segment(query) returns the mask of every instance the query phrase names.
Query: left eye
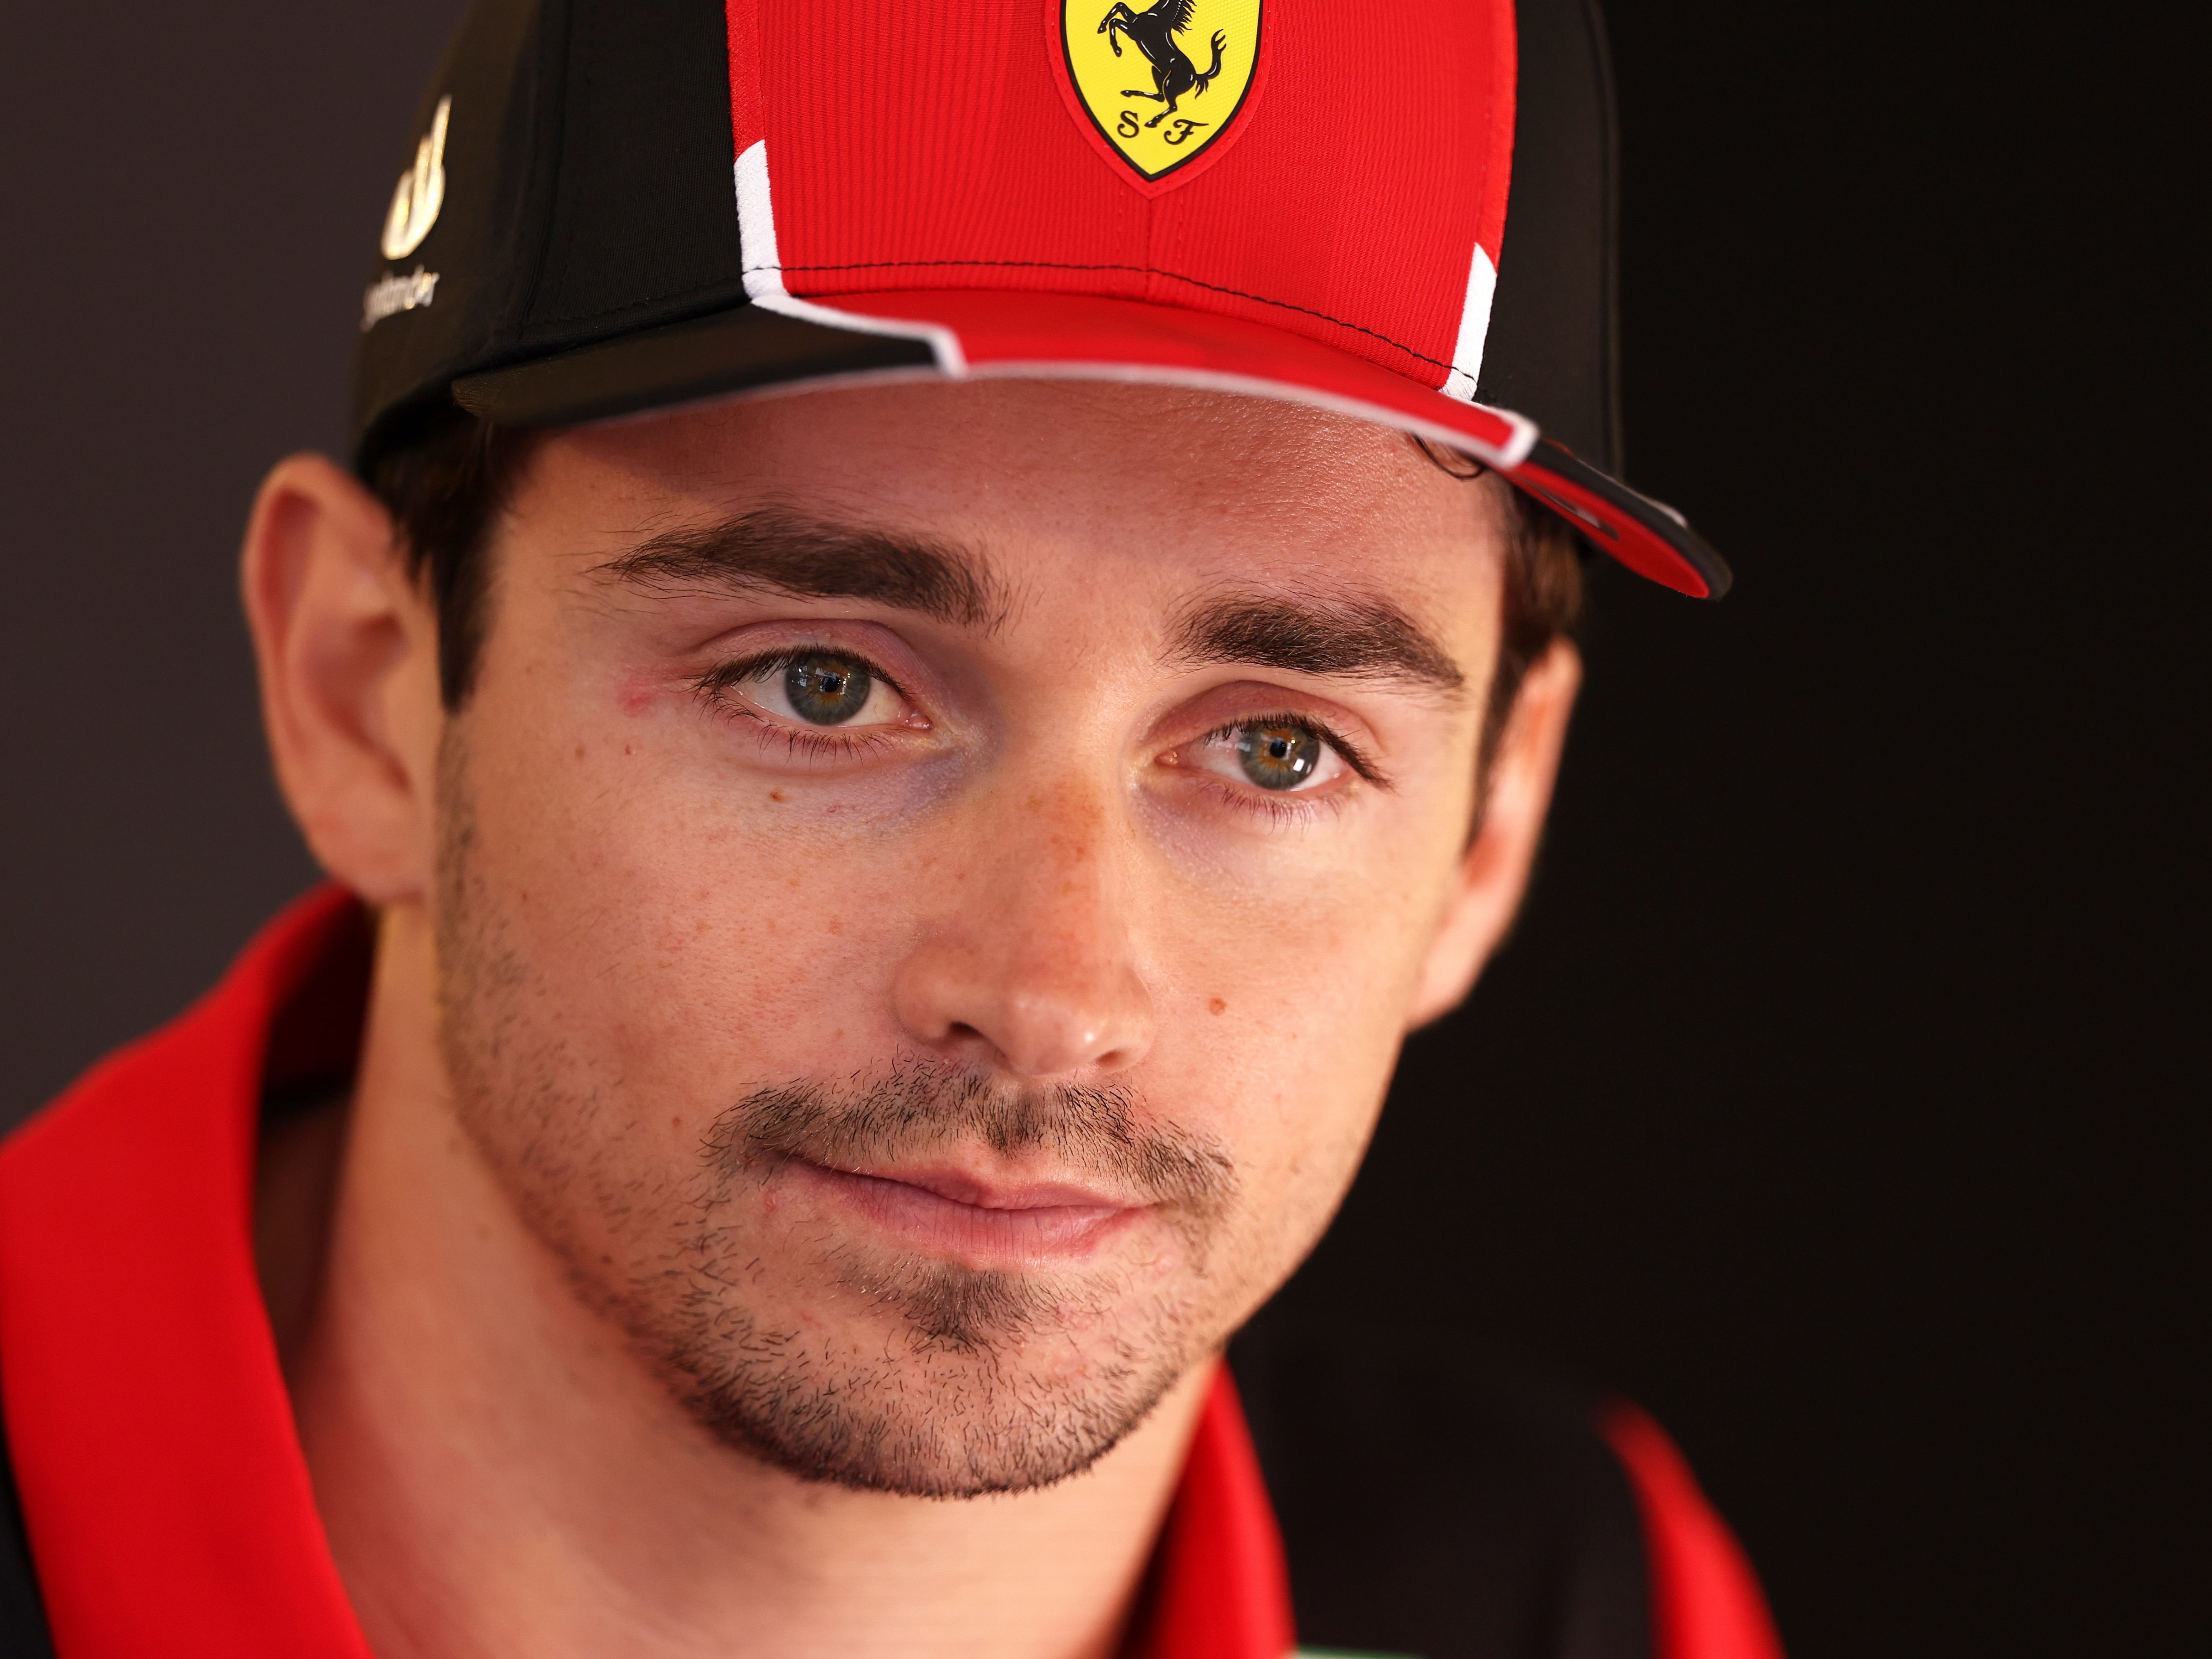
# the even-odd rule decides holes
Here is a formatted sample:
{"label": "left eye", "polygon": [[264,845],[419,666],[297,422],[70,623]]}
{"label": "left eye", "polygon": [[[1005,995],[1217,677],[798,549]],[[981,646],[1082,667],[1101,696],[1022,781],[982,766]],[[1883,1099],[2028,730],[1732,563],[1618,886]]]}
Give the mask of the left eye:
{"label": "left eye", "polygon": [[1224,775],[1235,775],[1263,790],[1277,793],[1309,789],[1340,775],[1346,767],[1336,748],[1316,727],[1298,720],[1272,719],[1239,723],[1216,732],[1194,747],[1190,759]]}

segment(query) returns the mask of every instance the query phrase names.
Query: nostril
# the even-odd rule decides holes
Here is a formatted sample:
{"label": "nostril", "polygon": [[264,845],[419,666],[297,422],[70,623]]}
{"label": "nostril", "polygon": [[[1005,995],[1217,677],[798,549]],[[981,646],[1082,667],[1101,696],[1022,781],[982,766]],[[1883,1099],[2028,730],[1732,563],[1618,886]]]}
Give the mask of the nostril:
{"label": "nostril", "polygon": [[1026,1079],[1055,1077],[1089,1068],[1122,1069],[1141,1061],[1152,1035],[1150,999],[1133,967],[1097,952],[1040,956],[1030,940],[955,938],[930,939],[899,966],[892,990],[893,1013],[907,1037],[945,1059]]}

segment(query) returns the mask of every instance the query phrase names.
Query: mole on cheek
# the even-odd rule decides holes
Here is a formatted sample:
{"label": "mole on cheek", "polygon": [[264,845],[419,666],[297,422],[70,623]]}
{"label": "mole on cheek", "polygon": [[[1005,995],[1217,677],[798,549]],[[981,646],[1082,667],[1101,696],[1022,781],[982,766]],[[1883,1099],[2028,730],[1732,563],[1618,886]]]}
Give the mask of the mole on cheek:
{"label": "mole on cheek", "polygon": [[779,788],[769,790],[769,798],[771,801],[778,803],[785,802],[787,799],[786,793]]}
{"label": "mole on cheek", "polygon": [[1208,1007],[1210,1013],[1216,1016],[1224,1013],[1227,1006],[1225,1000],[1217,996],[1209,1000]]}

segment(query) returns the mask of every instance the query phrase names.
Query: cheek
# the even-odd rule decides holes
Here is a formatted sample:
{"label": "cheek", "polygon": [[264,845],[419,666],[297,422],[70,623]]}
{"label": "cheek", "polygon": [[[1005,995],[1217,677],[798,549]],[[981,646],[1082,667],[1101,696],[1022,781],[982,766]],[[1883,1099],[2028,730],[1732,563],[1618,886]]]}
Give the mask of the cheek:
{"label": "cheek", "polygon": [[1252,1062],[1275,1075],[1317,1079],[1346,1066],[1362,1075],[1394,1054],[1446,900],[1451,857],[1410,813],[1395,813],[1379,802],[1378,823],[1348,825],[1266,851],[1270,856],[1234,867],[1220,861],[1179,869],[1161,909],[1164,930],[1173,934],[1165,972],[1204,1013],[1193,1035],[1218,1043],[1234,1033]]}
{"label": "cheek", "polygon": [[872,834],[850,814],[799,805],[766,781],[702,779],[639,732],[616,726],[578,738],[572,725],[558,741],[518,741],[506,755],[478,753],[476,868],[515,954],[538,990],[536,1017],[549,1024],[571,1088],[599,1087],[655,1107],[647,1130],[692,1148],[706,1120],[749,1088],[854,1068],[890,1045],[889,979],[906,926],[900,903],[923,872],[901,838]]}
{"label": "cheek", "polygon": [[1279,1278],[1306,1253],[1337,1209],[1370,1139],[1397,1057],[1438,899],[1426,886],[1393,885],[1381,874],[1365,882],[1308,883],[1303,901],[1281,904],[1245,897],[1187,908],[1177,972],[1172,976],[1146,1091],[1231,1145],[1241,1170],[1247,1237]]}

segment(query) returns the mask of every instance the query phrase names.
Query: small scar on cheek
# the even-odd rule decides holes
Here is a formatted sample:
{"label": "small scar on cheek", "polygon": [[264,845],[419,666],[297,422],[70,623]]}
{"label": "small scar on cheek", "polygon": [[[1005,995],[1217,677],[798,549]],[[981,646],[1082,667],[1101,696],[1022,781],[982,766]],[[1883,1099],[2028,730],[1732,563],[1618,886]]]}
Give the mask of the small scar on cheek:
{"label": "small scar on cheek", "polygon": [[1218,1016],[1225,1012],[1227,1005],[1224,1000],[1218,996],[1209,999],[1208,1006],[1210,1013]]}

